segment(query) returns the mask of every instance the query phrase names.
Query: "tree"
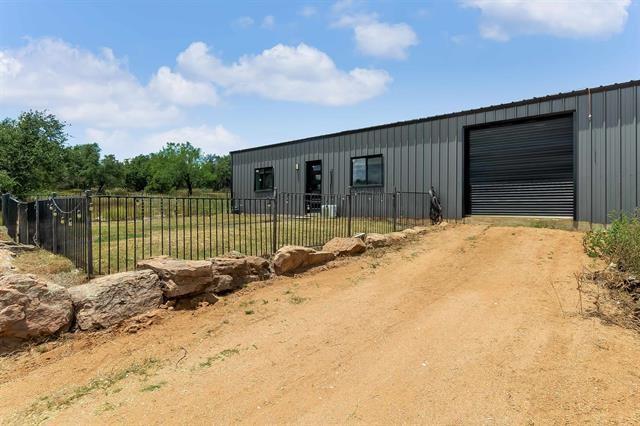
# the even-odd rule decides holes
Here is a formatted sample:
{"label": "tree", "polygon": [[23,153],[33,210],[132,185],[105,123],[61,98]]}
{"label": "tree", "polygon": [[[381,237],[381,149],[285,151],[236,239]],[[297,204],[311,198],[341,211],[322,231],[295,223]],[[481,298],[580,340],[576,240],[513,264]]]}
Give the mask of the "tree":
{"label": "tree", "polygon": [[101,192],[106,188],[112,188],[124,186],[124,165],[116,159],[114,155],[105,155],[100,162],[97,173],[96,180],[98,187],[98,191]]}
{"label": "tree", "polygon": [[206,155],[204,162],[205,184],[206,186],[218,191],[230,188],[231,184],[231,159],[230,155],[221,156],[215,155]]}
{"label": "tree", "polygon": [[150,158],[146,155],[139,155],[131,159],[125,160],[123,168],[124,170],[124,184],[127,189],[138,192],[144,190],[149,184],[151,179],[150,166]]}
{"label": "tree", "polygon": [[58,186],[60,182],[64,180],[65,172],[64,150],[67,137],[65,130],[65,123],[58,120],[54,115],[38,111],[28,111],[20,114],[17,120],[13,119],[5,119],[0,122],[0,171],[14,182],[13,189],[17,195],[21,195]]}
{"label": "tree", "polygon": [[96,142],[91,144],[87,144],[71,146],[66,149],[66,165],[67,173],[66,188],[88,189],[97,185],[100,166],[100,148]]}
{"label": "tree", "polygon": [[151,181],[149,185],[149,189],[154,191],[167,192],[168,190],[186,187],[189,195],[193,195],[193,188],[201,182],[203,177],[202,158],[201,150],[193,146],[190,142],[180,143],[169,143],[157,153],[152,155],[150,163]]}

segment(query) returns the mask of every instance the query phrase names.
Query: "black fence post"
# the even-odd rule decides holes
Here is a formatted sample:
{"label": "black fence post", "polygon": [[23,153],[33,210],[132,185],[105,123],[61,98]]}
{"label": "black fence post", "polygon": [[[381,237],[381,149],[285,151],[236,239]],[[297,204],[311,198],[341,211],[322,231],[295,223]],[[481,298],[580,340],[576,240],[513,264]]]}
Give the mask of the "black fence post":
{"label": "black fence post", "polygon": [[396,232],[397,230],[397,193],[398,195],[396,188],[394,188],[393,197],[392,195],[393,205],[393,231]]}
{"label": "black fence post", "polygon": [[85,193],[85,202],[84,217],[85,221],[86,237],[85,244],[87,244],[86,251],[86,272],[88,277],[91,278],[93,275],[93,250],[92,229],[92,225],[91,221],[92,217],[92,202],[91,191],[87,190]]}
{"label": "black fence post", "polygon": [[352,188],[350,185],[348,188],[347,200],[348,222],[347,231],[347,235],[349,238],[352,234]]}
{"label": "black fence post", "polygon": [[272,239],[271,254],[275,254],[278,248],[277,233],[278,230],[277,225],[277,188],[273,188],[272,211]]}

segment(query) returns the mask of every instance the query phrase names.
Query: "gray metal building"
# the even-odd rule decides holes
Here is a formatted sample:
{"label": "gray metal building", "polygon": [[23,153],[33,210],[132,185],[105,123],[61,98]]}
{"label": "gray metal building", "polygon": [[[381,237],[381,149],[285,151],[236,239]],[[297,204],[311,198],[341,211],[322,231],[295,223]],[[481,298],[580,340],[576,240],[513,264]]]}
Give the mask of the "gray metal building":
{"label": "gray metal building", "polygon": [[630,82],[564,93],[471,110],[342,132],[232,152],[233,197],[250,198],[269,196],[274,186],[279,192],[345,194],[351,186],[355,191],[426,192],[432,185],[441,197],[444,218],[460,219],[468,215],[502,215],[571,217],[580,224],[606,223],[611,212],[632,211],[640,205],[640,149],[638,142],[640,131],[640,79]]}

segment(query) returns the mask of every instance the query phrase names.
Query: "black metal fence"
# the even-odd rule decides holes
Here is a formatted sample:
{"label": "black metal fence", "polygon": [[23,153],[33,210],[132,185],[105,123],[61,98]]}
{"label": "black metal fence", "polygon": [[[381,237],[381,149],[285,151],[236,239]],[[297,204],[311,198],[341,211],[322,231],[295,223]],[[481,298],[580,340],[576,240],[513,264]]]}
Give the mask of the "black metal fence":
{"label": "black metal fence", "polygon": [[160,254],[183,259],[204,259],[235,251],[245,254],[268,257],[280,247],[287,244],[320,247],[333,237],[375,232],[385,233],[428,223],[430,194],[413,192],[351,192],[347,194],[323,194],[279,193],[275,192],[263,198],[244,198],[176,197],[137,195],[90,195],[67,197],[51,197],[27,203],[19,201],[7,194],[2,197],[2,219],[11,237],[16,241],[33,244],[67,257],[89,274],[106,274],[133,269],[139,260]]}

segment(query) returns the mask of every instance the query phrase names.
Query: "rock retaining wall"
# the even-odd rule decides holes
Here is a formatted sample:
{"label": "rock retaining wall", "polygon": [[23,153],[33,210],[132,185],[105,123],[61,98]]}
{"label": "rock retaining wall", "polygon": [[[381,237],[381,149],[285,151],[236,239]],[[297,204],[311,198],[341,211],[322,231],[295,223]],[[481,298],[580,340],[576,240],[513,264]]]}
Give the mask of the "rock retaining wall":
{"label": "rock retaining wall", "polygon": [[0,350],[5,339],[26,340],[51,336],[75,328],[79,330],[95,330],[110,327],[127,319],[162,306],[191,306],[206,303],[215,303],[218,294],[238,289],[250,282],[267,279],[274,274],[278,275],[294,273],[332,261],[338,256],[352,256],[361,254],[368,249],[388,246],[404,241],[410,236],[422,234],[429,230],[424,227],[416,227],[405,231],[386,234],[368,234],[363,238],[335,238],[325,244],[322,251],[300,246],[284,246],[275,253],[271,262],[263,258],[233,253],[227,256],[203,260],[180,260],[162,256],[143,260],[138,262],[136,271],[119,273],[93,279],[82,285],[65,288],[41,279],[33,275],[14,273],[12,262],[15,253],[35,248],[0,242]]}

